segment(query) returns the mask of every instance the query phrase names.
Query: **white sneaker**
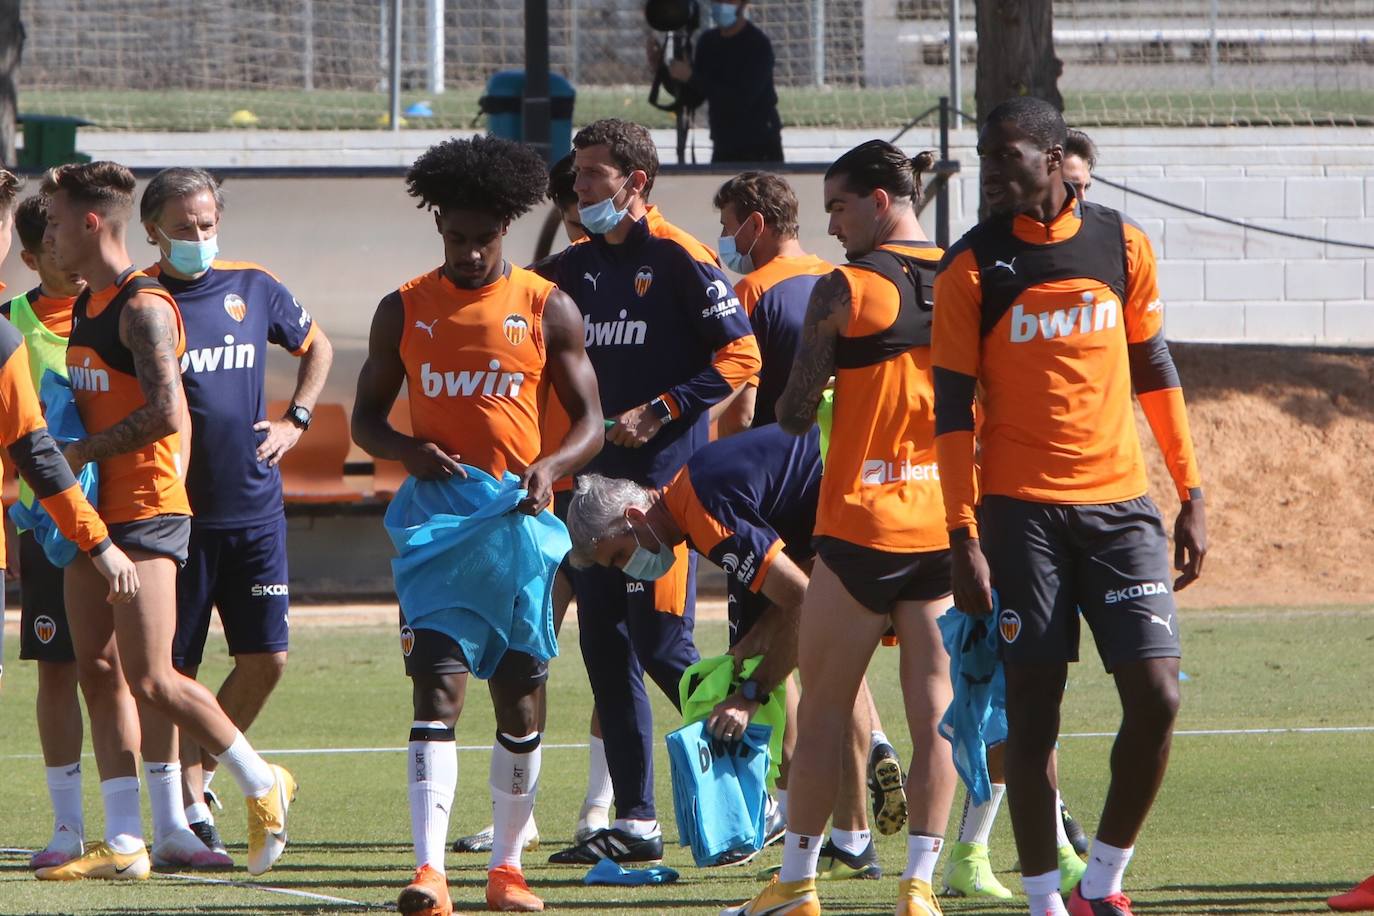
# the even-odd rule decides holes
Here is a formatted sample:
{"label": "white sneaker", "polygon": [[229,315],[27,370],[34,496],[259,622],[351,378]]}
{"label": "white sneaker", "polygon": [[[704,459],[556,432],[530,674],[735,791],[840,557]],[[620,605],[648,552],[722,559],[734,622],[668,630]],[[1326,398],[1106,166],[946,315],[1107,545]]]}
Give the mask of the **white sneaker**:
{"label": "white sneaker", "polygon": [[49,868],[64,864],[81,856],[84,850],[82,832],[66,825],[58,825],[52,838],[44,849],[34,854],[29,863],[30,869]]}
{"label": "white sneaker", "polygon": [[209,849],[190,829],[182,829],[164,837],[153,845],[151,852],[153,865],[160,868],[227,869],[234,865],[229,855]]}

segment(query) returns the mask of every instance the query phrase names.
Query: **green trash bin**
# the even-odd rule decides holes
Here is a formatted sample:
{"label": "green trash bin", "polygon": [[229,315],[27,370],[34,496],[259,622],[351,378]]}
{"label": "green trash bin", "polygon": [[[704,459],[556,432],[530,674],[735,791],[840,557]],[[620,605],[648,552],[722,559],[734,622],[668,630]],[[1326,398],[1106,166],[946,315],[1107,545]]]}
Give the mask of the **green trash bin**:
{"label": "green trash bin", "polygon": [[78,127],[91,126],[94,122],[72,116],[37,114],[21,114],[18,118],[23,130],[24,145],[18,154],[18,164],[22,169],[39,170],[67,163],[81,163],[91,161],[90,157],[76,151],[76,138]]}

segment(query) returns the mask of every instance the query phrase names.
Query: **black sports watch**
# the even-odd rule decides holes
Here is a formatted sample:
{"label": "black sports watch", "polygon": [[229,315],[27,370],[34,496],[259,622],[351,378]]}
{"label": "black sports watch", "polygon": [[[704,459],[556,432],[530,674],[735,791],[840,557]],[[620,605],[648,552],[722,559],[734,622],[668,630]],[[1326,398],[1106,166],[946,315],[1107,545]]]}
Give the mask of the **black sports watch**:
{"label": "black sports watch", "polygon": [[762,686],[760,682],[752,677],[742,682],[739,689],[739,693],[743,699],[749,702],[760,702],[762,692]]}
{"label": "black sports watch", "polygon": [[308,409],[300,405],[292,404],[285,414],[285,418],[290,420],[303,431],[307,430],[310,426],[312,418],[312,412]]}
{"label": "black sports watch", "polygon": [[662,397],[658,397],[649,403],[649,408],[660,421],[661,423],[666,424],[672,421],[673,417],[671,409],[666,401]]}

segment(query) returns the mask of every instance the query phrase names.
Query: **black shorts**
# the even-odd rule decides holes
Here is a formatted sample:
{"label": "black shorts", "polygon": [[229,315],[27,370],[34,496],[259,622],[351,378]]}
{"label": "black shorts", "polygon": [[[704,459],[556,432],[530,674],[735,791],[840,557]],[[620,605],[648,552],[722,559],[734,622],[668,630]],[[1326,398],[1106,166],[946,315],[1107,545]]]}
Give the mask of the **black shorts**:
{"label": "black shorts", "polygon": [[284,516],[264,524],[246,528],[216,529],[192,523],[187,560],[177,577],[177,623],[173,646],[173,662],[180,670],[201,665],[213,608],[218,610],[230,655],[286,652],[289,644],[289,577],[286,549],[287,532]]}
{"label": "black shorts", "polygon": [[752,629],[771,602],[761,593],[753,592],[747,587],[737,582],[733,576],[727,579],[727,611],[729,631],[727,644],[732,648]]}
{"label": "black shorts", "polygon": [[[410,628],[402,612],[399,618],[401,647],[407,676],[465,674],[470,672],[470,666],[461,648],[451,637],[439,631],[425,628]],[[507,650],[490,679],[505,684],[537,684],[545,682],[548,676],[548,664],[526,653]]]}
{"label": "black shorts", "polygon": [[862,546],[827,536],[817,536],[813,541],[817,554],[835,574],[852,597],[870,611],[884,615],[890,613],[892,605],[899,601],[932,601],[951,594],[951,562],[949,549],[910,553],[888,552]]}
{"label": "black shorts", "polygon": [[[553,494],[552,505],[552,511],[557,518],[566,525],[568,512],[573,494],[573,489],[557,491]],[[566,555],[558,566],[558,572],[562,574],[571,582],[573,574],[573,569]]]}
{"label": "black shorts", "polygon": [[164,514],[145,519],[108,525],[109,535],[114,544],[124,551],[136,550],[173,559],[179,566],[184,565],[188,556],[191,516],[176,514]]}
{"label": "black shorts", "polygon": [[20,659],[57,663],[75,662],[75,657],[64,604],[64,570],[49,562],[41,546],[30,530],[19,534],[21,589]]}
{"label": "black shorts", "polygon": [[998,622],[1003,658],[1012,663],[1040,664],[1078,661],[1079,611],[1088,624],[1105,667],[1153,658],[1175,658],[1181,655],[1166,534],[1158,511],[1147,497],[1109,504],[1069,505],[1032,502],[1003,496],[987,496],[980,510],[979,535],[1001,606]]}

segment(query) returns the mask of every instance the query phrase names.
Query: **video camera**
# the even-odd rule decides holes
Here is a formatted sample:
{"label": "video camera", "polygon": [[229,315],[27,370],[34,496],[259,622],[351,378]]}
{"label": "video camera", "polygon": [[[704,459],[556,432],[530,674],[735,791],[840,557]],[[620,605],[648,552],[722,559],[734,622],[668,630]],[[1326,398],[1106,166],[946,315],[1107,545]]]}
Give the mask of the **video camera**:
{"label": "video camera", "polygon": [[[646,0],[644,11],[646,21],[652,30],[667,34],[668,40],[660,44],[660,55],[648,100],[650,104],[661,110],[677,113],[696,108],[702,100],[695,97],[686,86],[675,82],[668,75],[667,61],[672,60],[690,60],[692,53],[692,37],[700,26],[701,12],[698,0]],[[672,98],[672,102],[664,103],[659,101],[661,90]]]}

